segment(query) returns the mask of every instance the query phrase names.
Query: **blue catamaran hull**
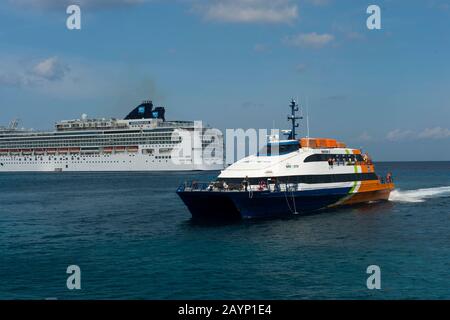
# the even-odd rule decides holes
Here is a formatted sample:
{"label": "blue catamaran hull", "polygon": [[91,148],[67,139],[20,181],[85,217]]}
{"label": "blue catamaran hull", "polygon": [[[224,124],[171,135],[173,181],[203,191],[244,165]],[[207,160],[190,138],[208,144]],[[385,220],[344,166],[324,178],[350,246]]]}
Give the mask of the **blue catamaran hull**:
{"label": "blue catamaran hull", "polygon": [[227,192],[221,191],[190,191],[178,190],[177,193],[188,208],[194,218],[206,219],[225,218],[255,218],[281,216],[296,214],[303,214],[323,209],[339,202],[349,195],[350,188],[337,188],[333,189],[310,190],[300,191],[281,191],[277,192],[269,191],[257,191],[253,192],[231,191]]}

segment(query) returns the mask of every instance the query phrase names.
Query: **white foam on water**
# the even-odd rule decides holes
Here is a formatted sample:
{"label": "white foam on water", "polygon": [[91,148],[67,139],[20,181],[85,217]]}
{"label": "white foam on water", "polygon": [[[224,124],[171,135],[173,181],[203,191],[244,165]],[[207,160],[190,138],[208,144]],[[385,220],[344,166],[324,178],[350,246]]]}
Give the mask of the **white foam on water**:
{"label": "white foam on water", "polygon": [[426,199],[431,198],[442,197],[446,197],[450,196],[450,186],[444,186],[442,187],[427,188],[412,190],[404,190],[406,191],[398,190],[393,190],[390,195],[389,200],[396,202],[404,202],[417,203],[424,202]]}

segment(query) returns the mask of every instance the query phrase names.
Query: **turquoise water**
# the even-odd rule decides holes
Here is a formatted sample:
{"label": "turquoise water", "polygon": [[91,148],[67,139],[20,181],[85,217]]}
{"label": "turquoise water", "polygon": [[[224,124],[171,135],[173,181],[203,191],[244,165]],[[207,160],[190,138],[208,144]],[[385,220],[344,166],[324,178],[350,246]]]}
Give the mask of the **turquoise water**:
{"label": "turquoise water", "polygon": [[[329,211],[315,215],[278,219],[209,224],[196,223],[190,220],[190,215],[174,192],[179,183],[189,179],[210,180],[217,173],[98,173],[0,174],[0,299],[120,299],[385,299],[419,298],[432,299],[450,298],[450,162],[412,163],[377,163],[378,173],[392,171],[398,188],[392,195],[390,202]],[[69,291],[66,287],[66,267],[73,264],[81,268],[81,291]],[[377,264],[381,269],[381,290],[368,290],[366,286],[366,267]]]}

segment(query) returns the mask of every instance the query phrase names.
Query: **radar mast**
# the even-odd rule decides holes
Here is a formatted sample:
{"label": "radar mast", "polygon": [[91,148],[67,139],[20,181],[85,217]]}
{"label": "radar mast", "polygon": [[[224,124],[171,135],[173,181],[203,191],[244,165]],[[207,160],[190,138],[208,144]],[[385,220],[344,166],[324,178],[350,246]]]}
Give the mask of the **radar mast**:
{"label": "radar mast", "polygon": [[293,140],[297,139],[296,138],[296,131],[295,131],[299,126],[298,122],[296,121],[304,118],[296,115],[296,112],[299,111],[299,106],[297,102],[293,99],[292,99],[290,103],[291,113],[287,118],[289,119],[287,120],[292,122],[292,128],[290,133],[288,139]]}

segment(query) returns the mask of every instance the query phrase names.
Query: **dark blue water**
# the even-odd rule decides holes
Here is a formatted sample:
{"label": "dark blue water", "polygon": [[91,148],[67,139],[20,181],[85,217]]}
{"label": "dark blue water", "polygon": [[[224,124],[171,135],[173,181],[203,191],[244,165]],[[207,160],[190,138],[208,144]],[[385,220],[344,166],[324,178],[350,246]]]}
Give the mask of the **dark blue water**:
{"label": "dark blue water", "polygon": [[[207,224],[192,223],[189,214],[174,192],[179,183],[190,179],[211,180],[216,173],[118,173],[0,174],[0,299],[43,299],[47,298],[70,299],[136,299],[222,299],[303,299],[326,298],[398,299],[403,298],[450,299],[450,162],[423,163],[382,163],[377,165],[380,173],[392,170],[400,191],[395,191],[390,202],[336,210],[315,215],[283,219]],[[69,291],[66,287],[66,268],[73,263],[81,267],[81,291]],[[375,264],[381,267],[381,290],[368,290],[366,286],[366,267]]]}

